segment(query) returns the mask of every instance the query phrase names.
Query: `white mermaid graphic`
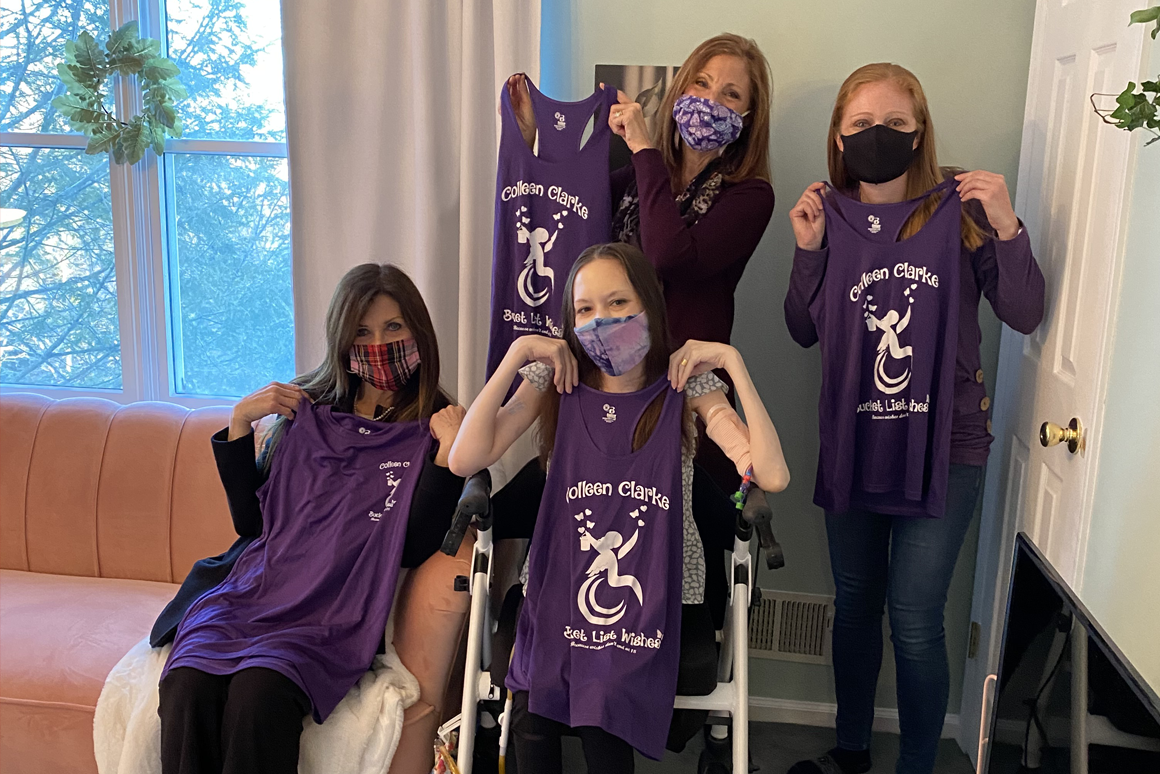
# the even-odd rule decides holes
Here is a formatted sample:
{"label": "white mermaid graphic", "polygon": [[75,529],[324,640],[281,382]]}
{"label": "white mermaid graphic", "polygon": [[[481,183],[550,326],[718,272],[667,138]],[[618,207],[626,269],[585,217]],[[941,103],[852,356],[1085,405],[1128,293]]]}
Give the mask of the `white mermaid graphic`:
{"label": "white mermaid graphic", "polygon": [[[639,534],[639,528],[626,542],[620,532],[608,531],[599,539],[588,531],[596,525],[588,520],[585,527],[579,527],[581,551],[595,550],[597,554],[586,572],[588,577],[581,586],[577,596],[577,603],[581,613],[590,624],[597,625],[611,625],[620,620],[626,612],[627,604],[624,599],[612,608],[603,607],[596,601],[595,594],[601,583],[605,581],[610,588],[628,587],[634,592],[639,604],[643,605],[643,593],[640,582],[634,576],[620,573],[619,562],[635,547]],[[586,515],[592,515],[587,509],[584,514],[579,514],[576,518],[583,520]],[[639,515],[639,510],[630,514],[636,519]]]}
{"label": "white mermaid graphic", "polygon": [[886,361],[888,356],[893,360],[913,359],[913,348],[910,346],[900,347],[899,336],[907,327],[911,318],[911,305],[915,302],[911,293],[918,285],[913,285],[903,292],[908,301],[905,315],[900,316],[896,310],[890,309],[881,319],[874,315],[878,305],[873,304],[873,296],[867,295],[863,304],[865,321],[870,332],[877,330],[882,332],[882,337],[877,346],[874,374],[875,385],[883,394],[891,395],[900,392],[908,386],[911,376],[911,371],[909,362],[900,376],[890,376],[886,370]]}
{"label": "white mermaid graphic", "polygon": [[[525,267],[518,276],[517,289],[521,299],[529,306],[534,307],[541,305],[549,298],[554,287],[554,270],[545,265],[545,254],[552,249],[556,237],[563,227],[562,216],[567,215],[567,210],[553,216],[557,223],[556,230],[549,235],[548,230],[540,227],[529,230],[530,219],[525,215],[528,209],[525,205],[516,211],[516,227],[518,242],[529,244],[529,253],[524,262]],[[535,286],[535,278],[546,278],[548,284],[537,290]]]}

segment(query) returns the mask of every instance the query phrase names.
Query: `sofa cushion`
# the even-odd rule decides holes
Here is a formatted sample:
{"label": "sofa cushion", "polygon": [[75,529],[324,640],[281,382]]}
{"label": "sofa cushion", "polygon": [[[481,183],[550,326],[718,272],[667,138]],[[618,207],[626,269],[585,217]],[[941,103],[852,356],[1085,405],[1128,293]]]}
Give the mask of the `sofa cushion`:
{"label": "sofa cushion", "polygon": [[134,644],[147,635],[155,617],[179,588],[174,584],[154,582],[56,575],[0,569],[0,771],[7,773],[40,771],[95,771],[92,735],[93,712],[108,672]]}

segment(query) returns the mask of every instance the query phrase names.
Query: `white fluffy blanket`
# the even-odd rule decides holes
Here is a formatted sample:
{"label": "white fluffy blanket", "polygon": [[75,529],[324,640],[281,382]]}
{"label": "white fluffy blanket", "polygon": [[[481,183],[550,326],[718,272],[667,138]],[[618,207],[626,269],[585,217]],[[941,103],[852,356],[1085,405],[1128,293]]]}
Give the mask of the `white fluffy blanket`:
{"label": "white fluffy blanket", "polygon": [[[419,699],[419,686],[413,675],[402,665],[392,645],[387,645],[387,653],[376,657],[371,669],[361,678],[321,726],[307,716],[301,740],[299,774],[385,774],[395,753],[402,728],[404,710]],[[161,774],[158,682],[171,646],[151,649],[146,638],[133,647],[109,673],[99,698],[94,717],[94,745],[99,774]]]}

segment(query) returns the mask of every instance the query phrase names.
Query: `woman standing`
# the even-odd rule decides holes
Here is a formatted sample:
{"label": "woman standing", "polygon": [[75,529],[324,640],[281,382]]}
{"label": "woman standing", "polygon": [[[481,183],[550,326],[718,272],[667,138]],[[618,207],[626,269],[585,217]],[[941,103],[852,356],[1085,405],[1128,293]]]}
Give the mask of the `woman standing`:
{"label": "woman standing", "polygon": [[[611,241],[629,243],[641,249],[661,279],[673,341],[697,340],[729,344],[735,315],[735,289],[765,231],[775,206],[769,166],[769,133],[772,86],[769,64],[755,41],[730,33],[704,40],[686,59],[660,105],[655,135],[650,136],[641,106],[621,92],[609,115],[609,124],[632,151],[632,164],[612,173],[611,185],[613,213]],[[536,135],[536,125],[523,76],[513,76],[507,85],[525,140],[532,146]],[[739,479],[726,457],[704,447],[698,459],[723,489],[733,491]],[[728,384],[728,373],[717,374]],[[731,547],[731,531],[724,541]]]}
{"label": "woman standing", "polygon": [[901,738],[898,773],[929,774],[933,768],[948,698],[949,677],[943,620],[946,597],[956,559],[974,512],[991,438],[979,351],[978,304],[985,295],[1001,321],[1024,334],[1034,330],[1043,315],[1044,283],[1026,234],[1013,211],[1003,176],[984,171],[956,172],[938,166],[932,120],[921,85],[911,72],[885,62],[860,67],[840,86],[826,142],[832,190],[823,183],[810,184],[790,214],[797,244],[784,313],[792,338],[805,348],[820,342],[824,383],[819,411],[821,446],[815,502],[824,508],[836,597],[833,655],[837,700],[837,746],[819,759],[797,763],[792,774],[851,774],[868,771],[875,691],[882,655],[881,617],[888,603],[896,662]]}

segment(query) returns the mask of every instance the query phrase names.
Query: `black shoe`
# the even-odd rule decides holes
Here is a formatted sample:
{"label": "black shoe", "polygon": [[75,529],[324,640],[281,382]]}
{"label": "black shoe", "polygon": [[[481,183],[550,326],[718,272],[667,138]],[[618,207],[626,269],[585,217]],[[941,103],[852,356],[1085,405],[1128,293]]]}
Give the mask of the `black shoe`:
{"label": "black shoe", "polygon": [[872,764],[868,750],[862,751],[853,751],[835,748],[819,758],[798,762],[791,767],[786,774],[864,774],[870,770]]}

